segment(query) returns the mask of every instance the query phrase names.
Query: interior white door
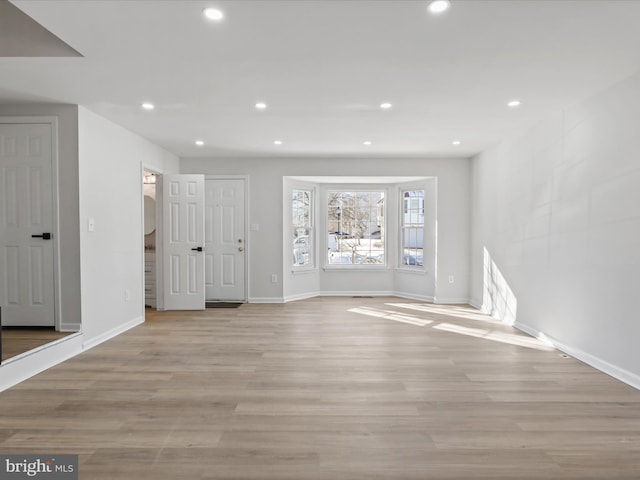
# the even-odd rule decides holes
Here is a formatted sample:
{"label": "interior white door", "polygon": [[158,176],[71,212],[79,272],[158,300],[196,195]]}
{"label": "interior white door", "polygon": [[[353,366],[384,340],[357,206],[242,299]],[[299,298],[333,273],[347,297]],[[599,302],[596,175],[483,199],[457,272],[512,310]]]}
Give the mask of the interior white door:
{"label": "interior white door", "polygon": [[52,129],[50,124],[0,124],[0,305],[2,309],[2,324],[9,326],[55,326],[53,223],[52,154]]}
{"label": "interior white door", "polygon": [[206,276],[206,300],[221,301],[246,301],[245,272],[245,265],[247,252],[245,230],[245,179],[205,179],[205,202]]}
{"label": "interior white door", "polygon": [[162,186],[163,234],[164,306],[165,310],[200,310],[205,308],[204,265],[204,175],[162,175]]}

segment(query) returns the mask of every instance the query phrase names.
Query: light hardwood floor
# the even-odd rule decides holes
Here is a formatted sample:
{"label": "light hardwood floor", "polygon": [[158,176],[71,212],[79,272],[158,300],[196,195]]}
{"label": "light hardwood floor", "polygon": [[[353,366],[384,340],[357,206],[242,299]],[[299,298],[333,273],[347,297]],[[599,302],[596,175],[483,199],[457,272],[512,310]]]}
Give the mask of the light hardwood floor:
{"label": "light hardwood floor", "polygon": [[51,328],[33,328],[3,327],[2,336],[2,359],[3,361],[47,344],[51,342],[65,337],[72,334],[69,332],[58,332]]}
{"label": "light hardwood floor", "polygon": [[565,358],[531,338],[461,305],[445,307],[391,297],[370,299],[318,298],[281,305],[248,304],[236,309],[212,309],[202,312],[149,312],[145,324],[0,394],[0,451],[4,453],[79,453],[81,480],[271,479],[275,480],[392,479],[575,479],[640,479],[640,392],[571,358]]}

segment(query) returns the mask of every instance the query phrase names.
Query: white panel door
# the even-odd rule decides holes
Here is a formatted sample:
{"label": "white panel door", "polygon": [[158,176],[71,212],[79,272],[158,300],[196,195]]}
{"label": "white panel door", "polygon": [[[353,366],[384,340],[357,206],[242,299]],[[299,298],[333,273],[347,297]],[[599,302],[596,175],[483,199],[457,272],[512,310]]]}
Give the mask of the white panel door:
{"label": "white panel door", "polygon": [[53,210],[52,169],[52,130],[50,124],[0,124],[0,305],[2,309],[2,324],[8,326],[55,326],[54,285]]}
{"label": "white panel door", "polygon": [[205,217],[206,261],[206,300],[231,301],[246,301],[245,274],[246,249],[245,234],[245,183],[243,179],[206,179],[205,183],[206,211]]}
{"label": "white panel door", "polygon": [[164,306],[165,310],[200,310],[205,308],[204,265],[204,175],[162,175],[163,228]]}

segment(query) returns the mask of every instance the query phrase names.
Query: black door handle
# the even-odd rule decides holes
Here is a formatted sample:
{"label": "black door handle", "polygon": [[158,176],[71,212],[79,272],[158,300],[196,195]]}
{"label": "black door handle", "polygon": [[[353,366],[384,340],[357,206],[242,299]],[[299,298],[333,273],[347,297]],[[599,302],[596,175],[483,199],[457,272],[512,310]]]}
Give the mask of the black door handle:
{"label": "black door handle", "polygon": [[41,238],[45,240],[50,240],[51,238],[51,233],[47,232],[46,232],[39,235],[32,235],[32,238]]}
{"label": "black door handle", "polygon": [[190,250],[195,251],[201,252],[203,251],[203,247],[195,247],[197,248],[193,248]]}

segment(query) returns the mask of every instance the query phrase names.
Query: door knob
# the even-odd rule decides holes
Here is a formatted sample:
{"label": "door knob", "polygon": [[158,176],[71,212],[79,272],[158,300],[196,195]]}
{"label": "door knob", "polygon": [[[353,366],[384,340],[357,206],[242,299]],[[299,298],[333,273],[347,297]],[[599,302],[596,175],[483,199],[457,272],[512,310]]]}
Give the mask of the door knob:
{"label": "door knob", "polygon": [[41,238],[45,240],[50,240],[51,238],[51,233],[47,232],[46,232],[39,235],[32,235],[32,238]]}
{"label": "door knob", "polygon": [[239,247],[238,250],[239,252],[243,252],[244,250],[244,248],[243,247]]}

